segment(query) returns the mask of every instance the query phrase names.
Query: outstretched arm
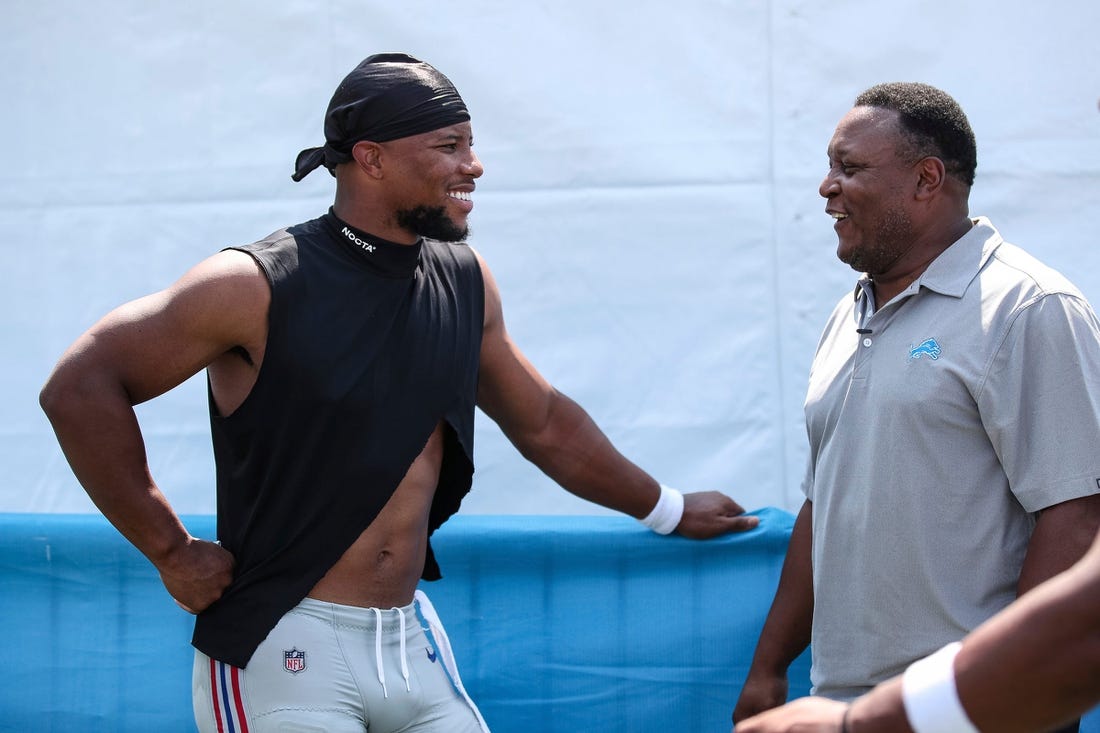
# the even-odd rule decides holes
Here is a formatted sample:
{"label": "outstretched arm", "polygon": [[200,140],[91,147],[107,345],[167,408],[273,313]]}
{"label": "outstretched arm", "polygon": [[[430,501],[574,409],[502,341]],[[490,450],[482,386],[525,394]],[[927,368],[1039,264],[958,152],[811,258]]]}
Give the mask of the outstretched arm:
{"label": "outstretched arm", "polygon": [[266,330],[267,285],[252,259],[240,252],[223,252],[199,264],[167,290],[135,300],[112,311],[76,340],[60,359],[41,392],[40,400],[74,473],[91,498],[110,522],[156,566],[168,591],[187,611],[198,612],[217,599],[232,577],[233,557],[214,543],[200,541],[190,536],[149,473],[143,439],[133,406],[170,390],[238,345],[254,342],[256,323]]}
{"label": "outstretched arm", "polygon": [[[1017,733],[1049,730],[1082,714],[1100,702],[1100,534],[1083,559],[1067,571],[1032,590],[967,636],[953,664],[957,694],[966,715],[978,730]],[[736,725],[736,733],[837,733],[847,705],[818,698],[805,698]],[[855,701],[847,712],[847,730],[851,733],[911,732],[902,693],[902,676],[884,683]]]}
{"label": "outstretched arm", "polygon": [[[580,497],[640,519],[648,515],[656,504],[660,493],[658,482],[617,450],[582,407],[548,383],[513,343],[505,328],[499,291],[488,268],[479,258],[485,284],[485,324],[481,352],[478,403],[482,410],[499,425],[508,438],[524,456],[560,485]],[[701,492],[685,495],[684,515],[675,531],[688,537],[705,538],[728,532],[748,530],[757,525],[759,518],[743,516],[744,509],[720,492]]]}

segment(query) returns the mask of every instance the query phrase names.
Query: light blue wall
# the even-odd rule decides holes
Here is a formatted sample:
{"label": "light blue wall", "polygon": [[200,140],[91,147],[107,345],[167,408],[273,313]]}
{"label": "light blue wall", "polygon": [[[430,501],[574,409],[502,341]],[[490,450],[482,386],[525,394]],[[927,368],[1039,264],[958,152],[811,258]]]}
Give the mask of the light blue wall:
{"label": "light blue wall", "polygon": [[[0,136],[7,142],[0,171],[3,339],[0,511],[83,512],[93,509],[69,473],[35,401],[38,389],[65,346],[111,306],[168,285],[188,266],[226,245],[245,242],[323,211],[332,197],[331,179],[319,172],[297,185],[288,178],[297,151],[320,142],[322,112],[338,79],[369,52],[404,49],[436,64],[455,80],[473,112],[477,150],[487,169],[475,196],[472,240],[497,275],[512,335],[551,381],[584,404],[623,450],[665,482],[687,489],[722,488],[749,507],[797,507],[805,449],[800,407],[809,360],[827,311],[853,283],[853,273],[834,259],[835,240],[817,192],[831,130],[858,91],[881,80],[923,80],[945,88],[964,104],[979,138],[979,171],[972,212],[990,215],[1006,236],[1070,274],[1095,304],[1100,301],[1100,50],[1100,4],[1081,0],[1042,7],[1020,1],[955,3],[844,1],[558,2],[185,2],[6,2],[0,48]],[[180,512],[205,514],[214,508],[202,378],[140,409],[154,473]],[[493,425],[478,425],[476,486],[464,513],[586,513],[599,511],[561,492],[513,451]]]}

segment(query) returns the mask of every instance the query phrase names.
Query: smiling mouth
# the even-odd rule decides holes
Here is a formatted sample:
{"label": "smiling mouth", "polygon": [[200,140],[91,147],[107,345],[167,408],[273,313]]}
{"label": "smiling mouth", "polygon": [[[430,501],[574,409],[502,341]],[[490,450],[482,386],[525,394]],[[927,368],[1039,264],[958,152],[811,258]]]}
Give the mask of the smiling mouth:
{"label": "smiling mouth", "polygon": [[836,212],[827,212],[833,219],[839,221],[848,218],[847,214]]}
{"label": "smiling mouth", "polygon": [[471,194],[467,192],[451,191],[447,193],[447,197],[453,198],[460,201],[469,202],[472,200]]}

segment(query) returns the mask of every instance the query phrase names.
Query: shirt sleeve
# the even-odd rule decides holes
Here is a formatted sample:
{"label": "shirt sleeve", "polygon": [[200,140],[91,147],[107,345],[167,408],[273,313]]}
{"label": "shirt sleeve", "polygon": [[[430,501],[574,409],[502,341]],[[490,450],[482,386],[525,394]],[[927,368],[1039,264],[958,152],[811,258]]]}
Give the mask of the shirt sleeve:
{"label": "shirt sleeve", "polygon": [[981,419],[1004,468],[1012,490],[1024,509],[1031,513],[1062,502],[1100,492],[1100,321],[1085,299],[1072,294],[1049,293],[1023,305],[1008,326],[990,362],[985,382],[977,398]]}

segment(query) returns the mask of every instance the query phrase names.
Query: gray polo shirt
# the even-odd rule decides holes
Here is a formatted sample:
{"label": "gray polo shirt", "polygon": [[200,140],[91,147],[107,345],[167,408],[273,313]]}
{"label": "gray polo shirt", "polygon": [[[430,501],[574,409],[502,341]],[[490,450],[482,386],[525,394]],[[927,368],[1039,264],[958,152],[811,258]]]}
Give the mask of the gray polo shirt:
{"label": "gray polo shirt", "polygon": [[962,636],[1014,600],[1016,584],[1038,509],[1100,491],[1100,322],[1082,295],[1067,279],[1003,239],[987,219],[979,218],[972,229],[938,257],[909,288],[876,311],[867,302],[866,282],[839,303],[828,322],[813,362],[805,408],[811,456],[803,491],[813,504],[814,611],[812,680],[816,694],[848,699],[903,671],[909,663]]}

